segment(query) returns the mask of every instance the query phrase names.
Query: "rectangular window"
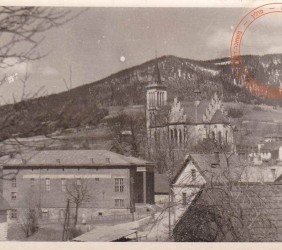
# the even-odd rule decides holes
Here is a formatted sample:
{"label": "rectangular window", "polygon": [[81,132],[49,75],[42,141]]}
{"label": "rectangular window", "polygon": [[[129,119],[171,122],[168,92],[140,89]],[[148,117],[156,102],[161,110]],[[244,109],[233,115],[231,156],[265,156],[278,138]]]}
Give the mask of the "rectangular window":
{"label": "rectangular window", "polygon": [[16,188],[17,184],[16,186],[16,178],[13,178],[12,181],[12,187],[15,188]]}
{"label": "rectangular window", "polygon": [[35,184],[35,180],[36,179],[32,178],[30,180],[30,185],[33,187]]}
{"label": "rectangular window", "polygon": [[115,178],[115,192],[123,192],[124,190],[124,183],[123,178]]}
{"label": "rectangular window", "polygon": [[187,204],[187,200],[186,193],[182,193],[182,205],[186,205]]}
{"label": "rectangular window", "polygon": [[45,180],[46,184],[46,191],[50,191],[51,189],[50,183],[50,179],[48,178]]}
{"label": "rectangular window", "polygon": [[61,180],[62,187],[62,191],[65,192],[66,190],[66,180],[64,179]]}
{"label": "rectangular window", "polygon": [[99,182],[99,178],[95,178],[95,181],[98,182]]}
{"label": "rectangular window", "polygon": [[11,192],[11,198],[12,200],[16,200],[17,196],[17,193],[15,192]]}
{"label": "rectangular window", "polygon": [[42,209],[42,219],[47,220],[49,219],[49,211],[46,209]]}
{"label": "rectangular window", "polygon": [[196,179],[196,170],[194,169],[192,169],[191,172],[192,181],[195,181]]}
{"label": "rectangular window", "polygon": [[115,199],[115,207],[124,207],[124,200],[122,199]]}
{"label": "rectangular window", "polygon": [[17,210],[16,209],[12,209],[11,212],[11,214],[10,218],[13,219],[17,219]]}
{"label": "rectangular window", "polygon": [[76,182],[77,186],[81,186],[81,179],[80,178],[76,180]]}

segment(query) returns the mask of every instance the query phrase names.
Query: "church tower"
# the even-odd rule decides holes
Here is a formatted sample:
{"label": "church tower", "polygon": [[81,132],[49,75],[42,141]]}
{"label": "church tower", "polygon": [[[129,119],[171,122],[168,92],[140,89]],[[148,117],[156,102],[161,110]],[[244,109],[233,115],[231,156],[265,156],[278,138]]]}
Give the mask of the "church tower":
{"label": "church tower", "polygon": [[166,105],[167,103],[167,93],[166,88],[163,84],[161,77],[160,70],[159,70],[157,58],[156,57],[155,64],[155,65],[151,81],[146,88],[146,126],[148,130],[150,127],[155,125],[155,115],[157,111],[161,107]]}

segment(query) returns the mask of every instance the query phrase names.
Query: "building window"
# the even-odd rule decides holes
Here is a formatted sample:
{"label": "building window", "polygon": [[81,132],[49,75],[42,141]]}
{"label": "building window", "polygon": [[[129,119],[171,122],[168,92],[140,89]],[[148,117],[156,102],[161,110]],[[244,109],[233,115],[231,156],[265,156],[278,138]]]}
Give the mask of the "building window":
{"label": "building window", "polygon": [[218,133],[218,140],[220,146],[222,143],[222,134],[220,130]]}
{"label": "building window", "polygon": [[62,191],[65,192],[66,190],[66,180],[64,179],[61,180]]}
{"label": "building window", "polygon": [[80,178],[76,180],[76,184],[77,186],[81,186],[81,179]]}
{"label": "building window", "polygon": [[124,207],[124,200],[122,199],[115,199],[115,207]]}
{"label": "building window", "polygon": [[274,179],[276,179],[276,169],[271,169],[272,177]]}
{"label": "building window", "polygon": [[13,219],[17,219],[17,210],[16,209],[12,209],[11,212],[10,218]]}
{"label": "building window", "polygon": [[194,169],[192,169],[191,172],[192,181],[195,181],[196,179],[196,170]]}
{"label": "building window", "polygon": [[182,205],[187,205],[187,198],[186,193],[182,193]]}
{"label": "building window", "polygon": [[12,179],[12,183],[11,183],[13,188],[16,188],[17,184],[16,186],[16,178],[14,178]]}
{"label": "building window", "polygon": [[99,178],[95,178],[95,181],[98,182],[99,182],[100,179]]}
{"label": "building window", "polygon": [[50,183],[50,179],[47,178],[45,181],[46,183],[46,191],[50,191],[51,189]]}
{"label": "building window", "polygon": [[11,198],[12,200],[16,200],[17,196],[17,193],[15,192],[11,192]]}
{"label": "building window", "polygon": [[47,220],[49,219],[49,211],[46,209],[42,209],[42,219]]}
{"label": "building window", "polygon": [[35,179],[33,178],[31,178],[30,181],[31,186],[33,187],[35,184]]}
{"label": "building window", "polygon": [[124,190],[124,183],[123,178],[115,178],[115,192],[123,192]]}

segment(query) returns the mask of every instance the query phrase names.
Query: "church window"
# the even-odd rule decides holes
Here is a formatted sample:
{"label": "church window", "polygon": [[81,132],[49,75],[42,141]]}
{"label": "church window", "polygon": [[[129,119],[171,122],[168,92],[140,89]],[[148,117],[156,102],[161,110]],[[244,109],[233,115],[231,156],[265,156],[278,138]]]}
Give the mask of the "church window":
{"label": "church window", "polygon": [[179,142],[181,147],[182,145],[182,140],[183,142],[182,137],[182,132],[183,131],[179,130]]}
{"label": "church window", "polygon": [[222,143],[222,134],[220,130],[218,133],[218,139],[220,146]]}
{"label": "church window", "polygon": [[178,140],[177,135],[177,131],[175,127],[174,132],[174,142],[176,145]]}

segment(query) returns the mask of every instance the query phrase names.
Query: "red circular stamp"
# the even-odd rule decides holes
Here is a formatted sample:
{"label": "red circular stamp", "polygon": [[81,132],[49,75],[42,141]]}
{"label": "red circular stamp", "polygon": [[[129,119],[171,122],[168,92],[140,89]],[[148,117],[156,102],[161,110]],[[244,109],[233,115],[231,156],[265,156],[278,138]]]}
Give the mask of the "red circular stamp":
{"label": "red circular stamp", "polygon": [[233,34],[230,48],[231,62],[233,70],[236,76],[243,85],[253,93],[261,97],[275,99],[282,99],[282,90],[281,86],[279,87],[271,87],[257,81],[251,76],[247,68],[242,59],[241,52],[241,46],[244,35],[247,30],[257,19],[262,17],[268,14],[275,13],[282,13],[282,3],[273,3],[269,4],[266,4],[256,8],[247,13],[241,20],[235,29]]}

